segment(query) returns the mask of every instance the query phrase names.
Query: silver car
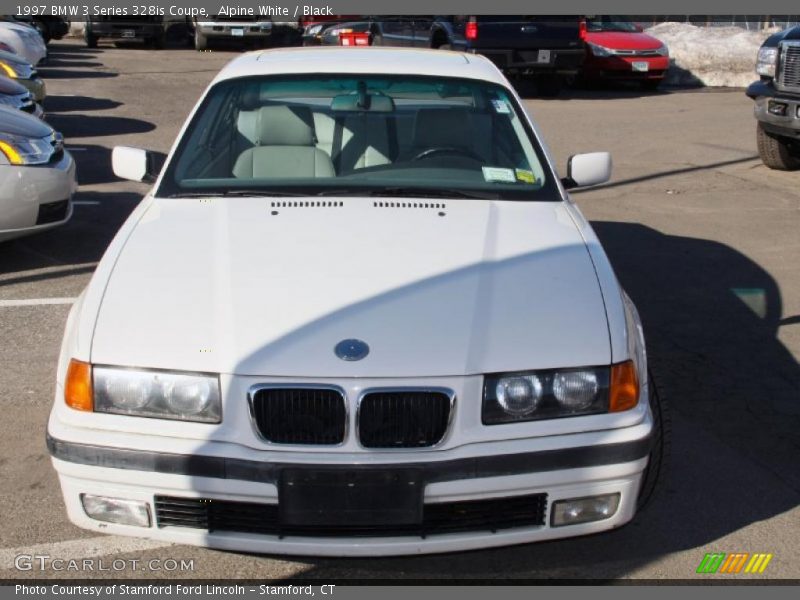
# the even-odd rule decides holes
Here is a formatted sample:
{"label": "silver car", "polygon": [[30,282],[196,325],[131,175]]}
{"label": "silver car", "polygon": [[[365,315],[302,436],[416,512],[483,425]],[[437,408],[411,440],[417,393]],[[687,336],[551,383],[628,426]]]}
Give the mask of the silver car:
{"label": "silver car", "polygon": [[13,53],[0,50],[0,75],[13,79],[28,89],[34,97],[35,102],[41,103],[46,96],[46,87],[44,82],[39,76],[35,68],[22,57]]}
{"label": "silver car", "polygon": [[71,155],[63,148],[63,137],[44,122],[17,109],[0,106],[0,242],[46,230],[66,223],[72,216],[72,197],[77,188],[75,163]]}
{"label": "silver car", "polygon": [[0,77],[0,105],[26,112],[40,119],[44,117],[44,112],[41,106],[36,103],[30,91],[15,81],[5,77]]}

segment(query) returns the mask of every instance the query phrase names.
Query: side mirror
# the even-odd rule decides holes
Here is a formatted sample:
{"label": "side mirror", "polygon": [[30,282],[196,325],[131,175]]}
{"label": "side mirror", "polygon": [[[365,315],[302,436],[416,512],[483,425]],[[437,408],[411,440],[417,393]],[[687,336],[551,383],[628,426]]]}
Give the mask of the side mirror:
{"label": "side mirror", "polygon": [[567,189],[597,185],[606,182],[610,179],[612,170],[612,159],[610,153],[606,152],[594,152],[592,153],[578,154],[570,157],[567,166],[567,177],[562,179],[563,186]]}
{"label": "side mirror", "polygon": [[127,180],[152,183],[156,180],[166,159],[166,154],[127,146],[115,146],[112,151],[112,170],[116,176]]}

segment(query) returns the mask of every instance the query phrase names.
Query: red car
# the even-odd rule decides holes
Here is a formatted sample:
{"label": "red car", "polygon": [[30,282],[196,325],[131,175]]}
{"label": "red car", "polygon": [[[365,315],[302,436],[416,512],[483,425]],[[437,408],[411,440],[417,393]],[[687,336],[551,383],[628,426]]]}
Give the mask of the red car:
{"label": "red car", "polygon": [[586,45],[586,57],[582,69],[582,78],[589,81],[606,80],[615,80],[639,82],[644,89],[656,89],[662,81],[669,66],[669,54],[667,46],[659,40],[643,32],[641,27],[634,23],[613,17],[605,17],[587,18]]}

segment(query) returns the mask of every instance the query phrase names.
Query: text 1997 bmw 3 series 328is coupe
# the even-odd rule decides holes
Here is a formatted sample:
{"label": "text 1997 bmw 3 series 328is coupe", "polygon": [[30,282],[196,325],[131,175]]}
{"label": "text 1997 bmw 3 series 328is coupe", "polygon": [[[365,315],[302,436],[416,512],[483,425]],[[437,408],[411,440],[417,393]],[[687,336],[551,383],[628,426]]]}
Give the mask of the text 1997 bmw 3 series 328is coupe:
{"label": "text 1997 bmw 3 series 328is coupe", "polygon": [[533,124],[502,74],[482,56],[427,50],[304,48],[245,54],[223,69],[196,106],[159,175],[151,152],[118,146],[112,155],[116,174],[136,181],[156,177],[154,187],[121,228],[69,316],[58,369],[56,399],[48,427],[48,442],[71,521],[87,529],[244,551],[323,555],[393,555],[480,548],[594,533],[627,523],[654,484],[662,450],[660,410],[648,380],[642,332],[636,310],[620,288],[602,248],[564,188],[599,183],[610,177],[609,154],[575,155],[561,182]]}

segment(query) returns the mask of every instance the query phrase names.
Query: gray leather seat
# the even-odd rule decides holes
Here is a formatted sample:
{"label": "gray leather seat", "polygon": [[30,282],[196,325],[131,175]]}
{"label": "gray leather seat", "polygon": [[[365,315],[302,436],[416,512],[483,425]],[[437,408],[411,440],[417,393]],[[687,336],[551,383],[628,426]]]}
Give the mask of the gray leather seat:
{"label": "gray leather seat", "polygon": [[300,178],[335,177],[335,172],[330,156],[315,146],[314,123],[312,112],[306,107],[266,106],[259,109],[255,115],[253,147],[246,150],[239,155],[233,167],[233,175],[238,178]]}

